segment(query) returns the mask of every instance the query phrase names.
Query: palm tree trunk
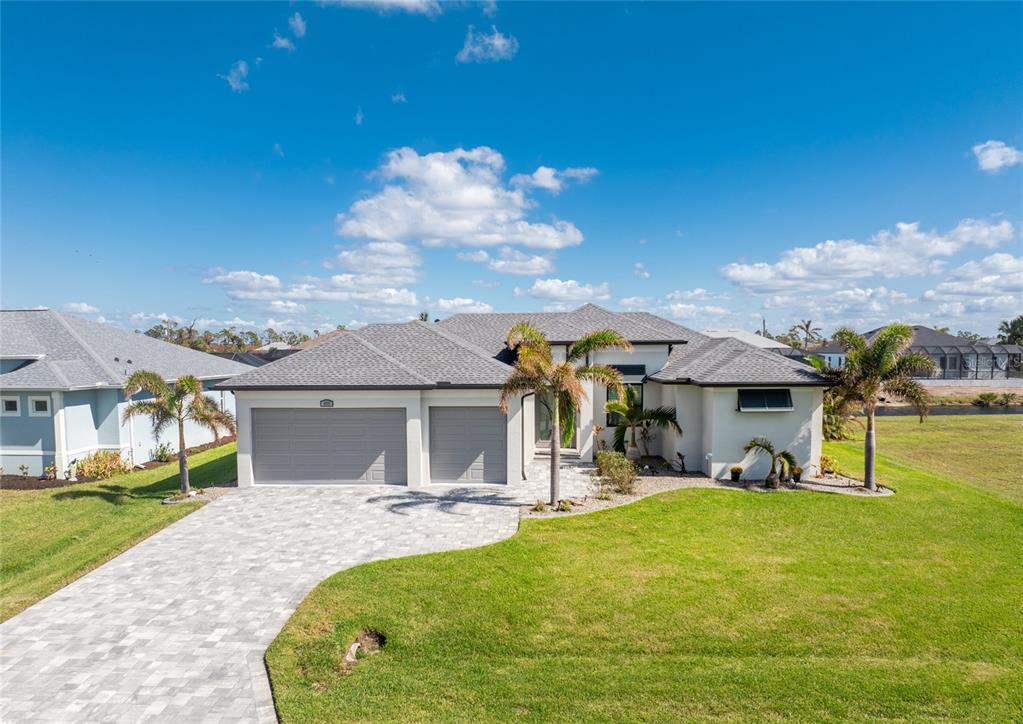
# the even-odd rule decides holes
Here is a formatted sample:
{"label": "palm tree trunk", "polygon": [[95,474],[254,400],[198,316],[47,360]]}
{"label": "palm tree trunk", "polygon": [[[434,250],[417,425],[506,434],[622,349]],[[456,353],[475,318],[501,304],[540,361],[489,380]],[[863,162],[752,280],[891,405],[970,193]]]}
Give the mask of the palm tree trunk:
{"label": "palm tree trunk", "polygon": [[180,419],[178,424],[179,432],[179,451],[178,455],[179,461],[179,473],[181,494],[187,495],[190,491],[190,486],[185,441],[184,422]]}
{"label": "palm tree trunk", "polygon": [[560,440],[561,436],[560,421],[560,413],[557,395],[555,395],[555,400],[551,411],[552,425],[550,447],[551,466],[550,475],[550,505],[557,505],[560,495]]}
{"label": "palm tree trunk", "polygon": [[876,490],[875,469],[876,442],[875,439],[875,413],[873,407],[868,407],[867,412],[867,421],[865,439],[864,481],[867,488],[872,491]]}

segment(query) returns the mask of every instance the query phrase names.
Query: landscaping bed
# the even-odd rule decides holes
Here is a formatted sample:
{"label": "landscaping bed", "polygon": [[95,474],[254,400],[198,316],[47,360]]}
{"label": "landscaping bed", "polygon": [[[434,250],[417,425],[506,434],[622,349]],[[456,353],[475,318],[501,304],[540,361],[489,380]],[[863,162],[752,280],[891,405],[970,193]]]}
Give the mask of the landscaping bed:
{"label": "landscaping bed", "polygon": [[0,479],[0,489],[7,490],[39,490],[65,487],[85,483],[96,482],[97,478],[83,476],[73,481],[61,479],[51,479],[32,476],[26,476],[5,474]]}
{"label": "landscaping bed", "polygon": [[[190,456],[197,453],[216,448],[236,442],[236,436],[225,436],[216,441],[192,447],[186,449],[186,455]],[[178,463],[177,453],[174,453],[172,459],[164,462],[152,460],[143,464],[136,465],[134,469],[151,469],[159,467],[163,465]]]}

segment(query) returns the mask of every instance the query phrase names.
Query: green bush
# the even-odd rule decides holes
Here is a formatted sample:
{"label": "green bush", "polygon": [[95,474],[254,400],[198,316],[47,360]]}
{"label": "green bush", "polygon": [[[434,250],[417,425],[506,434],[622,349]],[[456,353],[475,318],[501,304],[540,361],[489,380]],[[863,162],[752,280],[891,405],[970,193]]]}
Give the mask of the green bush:
{"label": "green bush", "polygon": [[999,404],[1003,406],[1009,406],[1015,403],[1017,399],[1017,394],[1012,392],[1003,393],[999,399]]}
{"label": "green bush", "polygon": [[149,451],[150,459],[156,461],[163,463],[169,462],[175,457],[176,452],[172,446],[168,443],[164,442],[159,444],[154,448]]}
{"label": "green bush", "polygon": [[993,406],[998,399],[998,394],[993,392],[985,392],[980,394],[973,400],[973,404],[979,407],[986,408]]}
{"label": "green bush", "polygon": [[95,452],[79,460],[74,463],[76,477],[87,477],[99,479],[108,478],[116,474],[129,472],[130,468],[121,457],[119,451],[105,450]]}
{"label": "green bush", "polygon": [[635,465],[626,458],[623,453],[608,451],[597,452],[596,463],[598,472],[604,483],[610,486],[617,492],[623,494],[631,494],[635,492],[635,485],[638,475]]}

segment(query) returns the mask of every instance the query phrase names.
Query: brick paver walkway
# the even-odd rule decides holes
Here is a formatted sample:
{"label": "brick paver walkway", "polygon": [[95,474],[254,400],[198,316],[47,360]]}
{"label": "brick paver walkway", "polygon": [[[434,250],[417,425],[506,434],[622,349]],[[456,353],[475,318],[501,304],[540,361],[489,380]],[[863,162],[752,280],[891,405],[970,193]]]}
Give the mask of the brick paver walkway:
{"label": "brick paver walkway", "polygon": [[231,722],[276,721],[263,661],[264,651],[306,594],[319,582],[336,571],[371,560],[481,545],[513,535],[518,523],[517,504],[497,486],[418,493],[401,488],[258,488],[234,491],[172,525],[0,626],[0,721],[121,721]]}

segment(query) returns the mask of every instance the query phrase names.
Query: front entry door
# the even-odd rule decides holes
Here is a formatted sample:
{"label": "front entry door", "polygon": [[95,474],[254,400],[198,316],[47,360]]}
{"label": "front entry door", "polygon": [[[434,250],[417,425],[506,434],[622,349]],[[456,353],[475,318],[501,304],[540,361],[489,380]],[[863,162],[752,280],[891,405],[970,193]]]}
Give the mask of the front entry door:
{"label": "front entry door", "polygon": [[[536,396],[535,413],[535,427],[536,441],[540,447],[539,443],[544,443],[543,447],[549,446],[552,430],[552,422],[550,408],[553,398],[550,394]],[[566,447],[574,449],[576,446],[576,434],[574,429],[570,444]]]}

